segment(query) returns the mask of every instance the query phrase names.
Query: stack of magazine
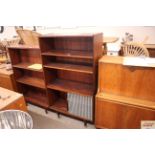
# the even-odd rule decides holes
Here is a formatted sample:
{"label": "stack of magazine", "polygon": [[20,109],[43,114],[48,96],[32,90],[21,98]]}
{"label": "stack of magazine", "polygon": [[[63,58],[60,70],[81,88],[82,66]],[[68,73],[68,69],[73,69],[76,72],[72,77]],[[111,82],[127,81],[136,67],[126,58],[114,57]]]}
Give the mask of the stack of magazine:
{"label": "stack of magazine", "polygon": [[93,97],[91,96],[84,96],[72,93],[67,93],[67,97],[68,103],[69,112],[73,114],[87,119],[92,120],[92,115],[93,101]]}

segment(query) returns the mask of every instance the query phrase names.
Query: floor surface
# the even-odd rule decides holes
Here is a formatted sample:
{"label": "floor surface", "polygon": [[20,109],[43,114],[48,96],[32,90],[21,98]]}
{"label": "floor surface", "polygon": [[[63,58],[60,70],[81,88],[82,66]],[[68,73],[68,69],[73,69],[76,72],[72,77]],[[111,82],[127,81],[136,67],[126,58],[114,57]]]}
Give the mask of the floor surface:
{"label": "floor surface", "polygon": [[74,119],[61,115],[60,114],[60,118],[58,118],[57,114],[49,111],[48,114],[46,114],[44,109],[38,108],[40,107],[34,106],[29,104],[28,107],[28,111],[31,116],[32,116],[33,122],[33,128],[36,129],[95,129],[94,125],[88,123],[87,126],[84,126],[84,122]]}

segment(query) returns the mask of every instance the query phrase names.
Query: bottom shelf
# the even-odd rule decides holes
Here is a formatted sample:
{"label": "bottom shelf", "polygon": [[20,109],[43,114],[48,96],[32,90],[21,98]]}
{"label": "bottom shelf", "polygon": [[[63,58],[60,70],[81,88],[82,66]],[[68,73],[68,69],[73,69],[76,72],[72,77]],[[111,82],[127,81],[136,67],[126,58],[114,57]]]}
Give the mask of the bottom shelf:
{"label": "bottom shelf", "polygon": [[[49,89],[48,93],[49,93],[51,104],[47,109],[58,113],[63,114],[67,116],[75,118],[84,121],[93,123],[93,118],[92,113],[90,116],[90,107],[92,110],[93,106],[89,107],[87,102],[88,100],[86,96],[76,95],[78,94],[73,94],[57,91],[53,90],[55,91]],[[72,99],[74,100],[74,104],[70,104],[72,103]],[[53,102],[52,97],[54,97],[54,101]],[[83,102],[85,97],[85,102]],[[92,103],[91,101],[90,103]]]}
{"label": "bottom shelf", "polygon": [[58,101],[57,99],[53,105],[48,108],[53,109],[54,109],[58,111],[61,111],[64,112],[62,111],[67,112],[68,107],[67,109],[68,106],[67,105],[67,101],[64,99],[58,99]]}
{"label": "bottom shelf", "polygon": [[47,101],[47,97],[45,93],[37,91],[38,92],[33,91],[29,91],[31,90],[27,91],[28,92],[24,93],[24,97],[27,103],[28,102],[29,102],[35,105],[40,107],[45,108],[47,109],[49,105]]}
{"label": "bottom shelf", "polygon": [[93,120],[90,120],[79,116],[75,115],[72,114],[67,111],[63,110],[59,108],[56,107],[58,106],[49,106],[48,110],[58,113],[59,113],[66,116],[77,119],[83,121],[90,122],[88,123],[93,123]]}

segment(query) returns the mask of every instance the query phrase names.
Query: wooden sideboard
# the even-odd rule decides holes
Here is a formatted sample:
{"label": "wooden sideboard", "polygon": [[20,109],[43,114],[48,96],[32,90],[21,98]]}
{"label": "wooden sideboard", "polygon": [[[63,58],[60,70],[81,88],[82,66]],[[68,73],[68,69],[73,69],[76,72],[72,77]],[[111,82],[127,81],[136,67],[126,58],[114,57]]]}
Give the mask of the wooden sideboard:
{"label": "wooden sideboard", "polygon": [[5,69],[5,65],[3,64],[1,64],[0,67],[0,87],[1,87],[11,90],[16,90],[15,82],[14,79],[13,75],[13,71],[8,71]]}
{"label": "wooden sideboard", "polygon": [[99,71],[98,92],[96,96],[95,125],[98,128],[140,128],[141,122],[143,120],[155,120],[155,81],[155,68],[150,66],[151,67],[127,66],[123,65],[124,58],[122,57],[103,56],[99,62]]}
{"label": "wooden sideboard", "polygon": [[13,109],[18,110],[27,111],[27,109],[23,95],[6,89],[0,87],[0,110],[8,110]]}
{"label": "wooden sideboard", "polygon": [[150,57],[155,57],[155,44],[145,44],[145,46],[148,50],[150,55]]}

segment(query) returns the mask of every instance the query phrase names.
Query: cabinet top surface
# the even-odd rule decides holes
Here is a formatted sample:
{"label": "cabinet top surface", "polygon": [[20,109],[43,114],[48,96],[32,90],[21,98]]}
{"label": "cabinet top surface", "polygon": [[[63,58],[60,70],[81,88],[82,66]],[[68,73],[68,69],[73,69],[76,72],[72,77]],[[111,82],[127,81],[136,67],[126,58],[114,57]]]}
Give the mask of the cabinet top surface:
{"label": "cabinet top surface", "polygon": [[121,56],[107,56],[105,55],[104,57],[103,55],[99,61],[101,63],[109,63],[118,64],[122,64],[123,62],[123,57]]}
{"label": "cabinet top surface", "polygon": [[62,32],[60,33],[51,33],[39,36],[41,37],[39,38],[44,38],[44,37],[48,38],[53,37],[92,37],[98,34],[102,35],[102,33],[88,33],[74,32]]}
{"label": "cabinet top surface", "polygon": [[9,46],[6,48],[11,49],[40,49],[39,46],[34,46],[26,45],[22,45],[18,44],[18,45]]}
{"label": "cabinet top surface", "polygon": [[115,56],[103,56],[99,61],[99,63],[103,63],[116,64],[131,66],[147,67],[151,67],[155,68],[155,58],[151,58],[147,57],[146,58],[138,57],[131,57]]}
{"label": "cabinet top surface", "polygon": [[4,88],[0,87],[0,110],[12,103],[14,102],[23,96],[24,95],[11,91]]}

